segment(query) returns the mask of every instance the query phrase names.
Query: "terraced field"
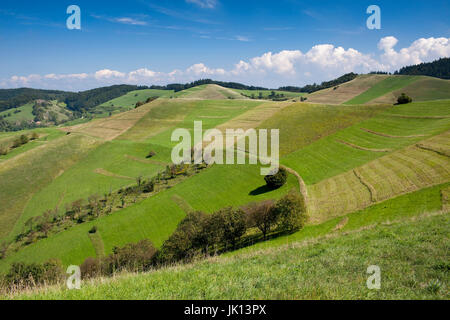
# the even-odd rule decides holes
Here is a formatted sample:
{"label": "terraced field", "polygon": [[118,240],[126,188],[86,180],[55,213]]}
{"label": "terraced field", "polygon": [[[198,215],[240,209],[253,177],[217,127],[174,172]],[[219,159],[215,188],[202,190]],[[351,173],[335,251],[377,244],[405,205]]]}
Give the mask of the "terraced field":
{"label": "terraced field", "polygon": [[[6,205],[0,208],[0,226],[9,226],[0,231],[0,238],[17,235],[26,220],[47,210],[96,193],[100,194],[132,184],[137,176],[149,177],[164,169],[170,161],[172,131],[176,128],[186,128],[192,131],[194,121],[203,120],[203,130],[214,128],[222,130],[229,128],[281,128],[280,147],[282,164],[296,171],[308,186],[309,198],[310,225],[292,239],[335,229],[346,230],[348,225],[358,226],[353,217],[358,216],[361,224],[365,217],[351,212],[376,208],[382,217],[395,216],[396,212],[383,215],[383,203],[398,209],[396,203],[417,204],[410,212],[422,212],[412,195],[433,199],[431,203],[423,202],[427,210],[441,204],[440,190],[450,179],[448,152],[449,148],[450,101],[417,102],[403,106],[380,105],[344,106],[232,99],[202,100],[222,88],[204,86],[189,89],[176,94],[184,98],[161,99],[124,113],[59,130],[47,128],[47,142],[42,141],[0,162],[0,181],[14,181],[18,189],[11,191],[7,184],[0,183],[0,195],[5,195]],[[57,256],[66,264],[79,264],[87,257],[111,252],[112,248],[148,238],[158,247],[170,235],[187,211],[196,210],[211,212],[227,206],[238,206],[266,199],[277,199],[292,189],[299,189],[299,180],[291,173],[287,185],[277,190],[268,190],[257,165],[215,165],[165,190],[137,203],[91,222],[81,224],[30,245],[0,261],[0,271],[5,271],[13,261],[43,261]],[[98,236],[92,239],[87,232],[95,225],[98,229]],[[0,134],[0,143],[14,137],[9,134]],[[157,154],[151,159],[145,158],[151,149]],[[366,214],[375,221],[377,213]],[[38,172],[37,178],[30,179],[31,173]],[[292,238],[279,238],[275,243]],[[400,200],[391,203],[393,196]],[[406,210],[397,214],[407,214]]]}
{"label": "terraced field", "polygon": [[388,76],[388,77],[377,83],[371,86],[370,88],[359,95],[343,103],[345,104],[351,104],[355,105],[368,103],[377,98],[401,89],[421,79],[421,76]]}
{"label": "terraced field", "polygon": [[415,101],[429,101],[443,99],[450,99],[450,80],[446,80],[429,77],[421,77],[420,79],[398,90],[393,91],[371,101],[371,103],[396,103],[399,96],[404,93],[411,97]]}
{"label": "terraced field", "polygon": [[[444,183],[450,181],[450,158],[433,151],[424,150],[415,146],[410,146],[389,154],[350,171],[322,181],[309,187],[311,221],[317,223],[349,212],[353,212],[376,203],[405,193],[409,193],[427,187]],[[436,149],[450,151],[450,130],[432,140]],[[427,139],[422,143],[427,144]]]}
{"label": "terraced field", "polygon": [[[282,163],[298,172],[309,186],[320,181],[337,175],[346,172],[385,155],[388,152],[376,152],[382,149],[391,152],[418,142],[430,136],[442,133],[448,130],[450,125],[450,105],[448,101],[437,101],[433,102],[420,102],[391,108],[368,119],[323,138],[289,154],[281,159]],[[367,129],[377,133],[382,133],[383,135],[367,132]],[[397,136],[397,138],[389,137],[385,135]],[[344,145],[342,141],[353,145]],[[354,146],[362,147],[356,149]]]}
{"label": "terraced field", "polygon": [[341,104],[356,97],[361,94],[368,90],[375,85],[389,77],[386,75],[360,75],[353,80],[332,88],[321,90],[308,95],[308,102],[316,103],[329,104]]}
{"label": "terraced field", "polygon": [[216,100],[229,99],[248,99],[235,91],[218,85],[212,84],[207,85],[202,85],[184,90],[179,92],[173,96],[177,98],[196,99]]}

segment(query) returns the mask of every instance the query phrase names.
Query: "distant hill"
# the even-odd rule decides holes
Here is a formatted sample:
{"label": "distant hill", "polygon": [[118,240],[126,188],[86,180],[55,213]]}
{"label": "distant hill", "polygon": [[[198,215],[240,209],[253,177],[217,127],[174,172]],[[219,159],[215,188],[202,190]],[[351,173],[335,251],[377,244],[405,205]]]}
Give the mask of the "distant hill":
{"label": "distant hill", "polygon": [[27,88],[20,88],[18,89],[0,89],[0,112],[3,111],[14,108],[19,107],[33,100],[41,99],[44,100],[62,100],[69,92],[60,91],[56,90],[46,90]]}
{"label": "distant hill", "polygon": [[336,79],[330,81],[322,82],[320,85],[318,84],[307,85],[303,87],[296,87],[292,86],[280,87],[279,90],[284,91],[297,92],[312,93],[321,90],[331,88],[350,81],[354,79],[359,75],[357,74],[352,72],[344,75]]}
{"label": "distant hill", "polygon": [[391,104],[395,103],[398,97],[401,93],[405,93],[411,97],[414,101],[427,101],[445,99],[450,99],[450,81],[426,76],[402,75],[371,74],[360,75],[353,80],[334,87],[318,91],[308,95],[308,101],[315,103],[340,104],[386,103]]}
{"label": "distant hill", "polygon": [[68,109],[77,112],[82,112],[106,102],[110,100],[121,96],[131,91],[149,88],[145,86],[125,85],[114,85],[107,87],[103,87],[85,91],[77,92],[70,92],[54,90],[45,90],[28,88],[10,89],[0,89],[0,111],[4,111],[10,109],[19,107],[34,100],[57,100],[66,103]]}
{"label": "distant hill", "polygon": [[442,58],[430,63],[423,63],[416,65],[405,67],[394,73],[402,76],[403,75],[418,75],[429,76],[444,79],[450,79],[450,58]]}

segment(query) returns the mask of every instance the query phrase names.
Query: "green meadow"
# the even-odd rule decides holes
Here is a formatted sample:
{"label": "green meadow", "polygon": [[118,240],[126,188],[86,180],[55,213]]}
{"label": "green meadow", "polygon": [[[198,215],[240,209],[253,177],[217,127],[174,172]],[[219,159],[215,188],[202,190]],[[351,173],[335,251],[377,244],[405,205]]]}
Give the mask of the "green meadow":
{"label": "green meadow", "polygon": [[[84,283],[81,290],[68,290],[63,287],[53,287],[24,293],[12,298],[19,299],[82,299],[146,299],[192,299],[196,300],[213,299],[364,299],[448,299],[448,237],[442,237],[446,232],[450,219],[448,214],[401,221],[388,225],[381,224],[361,231],[348,234],[336,234],[331,237],[266,249],[248,254],[238,254],[232,257],[213,258],[186,266],[171,267],[156,271],[142,274],[123,274],[111,279],[94,280]],[[381,272],[381,282],[382,290],[368,290],[366,283],[368,277],[367,270],[370,265],[379,265]]]}
{"label": "green meadow", "polygon": [[[236,97],[238,91],[211,85],[199,86],[175,93],[161,90],[137,90],[95,108],[103,118],[66,128],[45,128],[13,133],[0,133],[0,145],[8,145],[23,133],[37,132],[40,137],[0,157],[0,240],[11,240],[22,231],[27,220],[55,208],[61,213],[73,202],[96,194],[100,196],[136,184],[136,177],[152,178],[171,164],[172,134],[176,128],[186,128],[193,135],[194,121],[202,121],[203,130],[233,128],[280,129],[280,162],[300,175],[289,174],[286,185],[276,190],[267,189],[259,165],[213,165],[145,198],[92,221],[74,225],[7,254],[0,262],[0,272],[6,272],[13,262],[43,262],[52,258],[59,258],[64,265],[80,264],[87,258],[111,253],[113,248],[148,238],[159,248],[191,209],[210,213],[229,206],[237,207],[268,199],[278,199],[293,189],[298,190],[302,178],[307,185],[310,220],[304,228],[293,234],[270,239],[207,261],[162,270],[140,275],[124,275],[102,284],[93,281],[77,293],[55,288],[25,298],[167,298],[219,299],[244,298],[314,298],[444,298],[448,291],[428,292],[428,283],[437,279],[445,284],[444,272],[430,268],[443,262],[447,254],[444,233],[448,219],[445,196],[450,184],[450,170],[448,132],[450,128],[450,100],[423,101],[394,107],[391,103],[364,104],[416,83],[421,78],[393,76],[377,82],[368,90],[344,105],[262,101]],[[382,263],[388,275],[383,293],[369,293],[365,288],[365,267],[386,256]],[[395,280],[390,276],[411,265],[415,268],[417,284],[410,273]],[[158,100],[135,109],[134,104],[151,96],[160,96]],[[410,259],[416,253],[423,263],[415,266]],[[88,233],[95,226],[98,231],[94,236]],[[131,110],[109,117],[112,108],[114,113]],[[298,97],[297,93],[289,93],[289,98]],[[146,158],[151,150],[155,153],[150,159]],[[425,262],[426,252],[434,248]],[[400,283],[402,290],[393,289]],[[210,276],[214,272],[224,277]],[[160,289],[161,283],[166,283],[165,289]],[[212,279],[212,286],[204,286]],[[406,247],[411,249],[402,256]],[[413,287],[421,289],[413,293]]]}
{"label": "green meadow", "polygon": [[369,102],[390,92],[398,90],[420,79],[420,76],[391,76],[375,84],[371,88],[357,96],[346,102],[343,104],[364,104]]}

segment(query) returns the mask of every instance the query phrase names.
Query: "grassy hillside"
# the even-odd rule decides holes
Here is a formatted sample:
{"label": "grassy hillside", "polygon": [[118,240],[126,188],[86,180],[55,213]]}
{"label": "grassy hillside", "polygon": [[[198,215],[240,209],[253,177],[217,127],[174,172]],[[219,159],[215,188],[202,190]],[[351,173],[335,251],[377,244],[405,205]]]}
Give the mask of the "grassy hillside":
{"label": "grassy hillside", "polygon": [[352,104],[354,105],[367,103],[381,96],[385,95],[389,93],[403,88],[419,80],[421,76],[390,76],[375,84],[365,91],[359,95],[345,102],[345,104]]}
{"label": "grassy hillside", "polygon": [[443,99],[450,99],[450,80],[445,80],[429,77],[421,77],[420,79],[398,90],[393,91],[371,101],[371,103],[396,103],[399,96],[403,93],[405,93],[413,99],[413,101],[427,101]]}
{"label": "grassy hillside", "polygon": [[389,77],[385,75],[359,75],[358,77],[351,81],[345,83],[338,86],[318,91],[308,95],[308,102],[330,104],[341,104],[361,94],[369,89],[373,86]]}
{"label": "grassy hillside", "polygon": [[121,112],[134,108],[137,102],[145,102],[148,98],[155,97],[169,97],[173,94],[173,90],[166,90],[146,89],[141,90],[137,90],[129,92],[124,95],[106,102],[95,108],[94,113],[98,116],[107,116],[110,112],[114,113]]}
{"label": "grassy hillside", "polygon": [[[344,106],[232,99],[204,100],[209,94],[227,96],[219,86],[196,87],[177,93],[182,99],[163,98],[127,112],[65,128],[69,135],[63,135],[45,144],[46,148],[38,146],[1,162],[4,181],[14,181],[14,189],[0,182],[7,206],[0,208],[4,236],[18,234],[27,219],[57,207],[62,211],[67,203],[96,193],[100,195],[134,183],[137,176],[151,177],[170,163],[171,135],[175,128],[186,128],[192,131],[194,121],[203,120],[203,130],[214,128],[281,128],[282,163],[298,172],[308,185],[311,220],[306,230],[315,230],[315,225],[333,229],[342,215],[376,205],[380,202],[402,194],[448,182],[449,168],[447,135],[436,136],[450,130],[450,103],[446,100],[397,106],[380,105]],[[169,236],[186,213],[186,208],[211,212],[227,206],[237,206],[266,199],[277,199],[293,188],[298,188],[298,181],[292,174],[283,188],[273,191],[268,191],[256,165],[224,166],[216,165],[190,177],[164,191],[91,222],[80,224],[36,242],[16,252],[10,252],[6,259],[0,260],[0,270],[5,271],[13,261],[41,262],[57,257],[65,264],[79,264],[88,256],[99,254],[99,243],[103,243],[104,253],[110,253],[113,247],[148,238],[158,247]],[[76,138],[86,140],[92,146],[87,150],[68,142]],[[36,171],[46,177],[31,183],[27,177]],[[88,232],[95,225],[98,229],[98,238],[89,237]],[[151,149],[157,154],[151,159],[144,158]],[[13,137],[9,135],[0,135],[0,142]],[[424,208],[418,203],[410,212]],[[37,158],[48,147],[49,153]]]}
{"label": "grassy hillside", "polygon": [[[374,226],[360,231],[347,234],[339,232],[333,233],[327,238],[320,238],[313,241],[291,244],[274,249],[268,249],[250,254],[242,254],[226,258],[214,258],[187,266],[169,268],[145,274],[125,274],[109,280],[96,280],[86,283],[81,290],[69,290],[56,287],[20,295],[17,299],[448,299],[448,260],[449,260],[447,227],[450,222],[449,214],[445,214],[404,221],[392,224]],[[368,275],[366,271],[369,265],[379,265],[381,272],[381,290],[369,290],[366,285]]]}
{"label": "grassy hillside", "polygon": [[173,96],[177,98],[202,99],[210,100],[233,99],[247,99],[235,91],[218,85],[212,84],[208,84],[206,85],[202,85],[194,87],[175,93]]}
{"label": "grassy hillside", "polygon": [[13,122],[18,121],[29,121],[34,119],[34,115],[32,113],[34,103],[32,102],[31,102],[17,108],[11,109],[1,112],[0,111],[0,116],[2,116],[5,120]]}
{"label": "grassy hillside", "polygon": [[253,97],[257,100],[260,96],[264,99],[265,99],[274,92],[277,94],[283,95],[286,98],[295,98],[306,95],[305,93],[301,93],[285,91],[277,90],[248,90],[232,89],[235,91],[246,97]]}
{"label": "grassy hillside", "polygon": [[[450,129],[450,103],[449,100],[423,103],[414,103],[395,107],[378,114],[374,117],[344,129],[334,134],[325,137],[287,155],[281,159],[282,163],[296,170],[303,178],[307,184],[313,184],[325,179],[350,170],[374,159],[384,156],[388,153],[407,146],[424,139],[428,136],[438,134]],[[360,128],[369,129],[373,132],[368,132]],[[387,152],[378,152],[383,149]],[[346,145],[341,142],[351,143]],[[383,135],[373,133],[382,133]]]}

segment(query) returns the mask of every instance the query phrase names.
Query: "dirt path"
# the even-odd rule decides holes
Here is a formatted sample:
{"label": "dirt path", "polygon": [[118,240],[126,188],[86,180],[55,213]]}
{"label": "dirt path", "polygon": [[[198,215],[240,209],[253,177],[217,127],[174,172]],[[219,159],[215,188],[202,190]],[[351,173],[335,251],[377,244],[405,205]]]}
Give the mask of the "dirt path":
{"label": "dirt path", "polygon": [[394,150],[390,149],[374,149],[362,147],[345,141],[340,140],[336,140],[337,142],[351,147],[357,149],[366,151],[377,152],[390,152]]}
{"label": "dirt path", "polygon": [[287,167],[283,165],[279,165],[281,166],[279,167],[284,169],[291,174],[292,174],[297,178],[299,185],[299,190],[300,192],[303,196],[305,200],[305,204],[307,204],[308,200],[308,194],[306,185],[304,181],[300,175],[296,171],[291,168]]}
{"label": "dirt path", "polygon": [[424,137],[427,135],[415,135],[401,136],[391,135],[383,133],[376,132],[369,129],[364,128],[360,128],[360,129],[369,133],[385,137],[394,138],[411,138],[420,137]]}

